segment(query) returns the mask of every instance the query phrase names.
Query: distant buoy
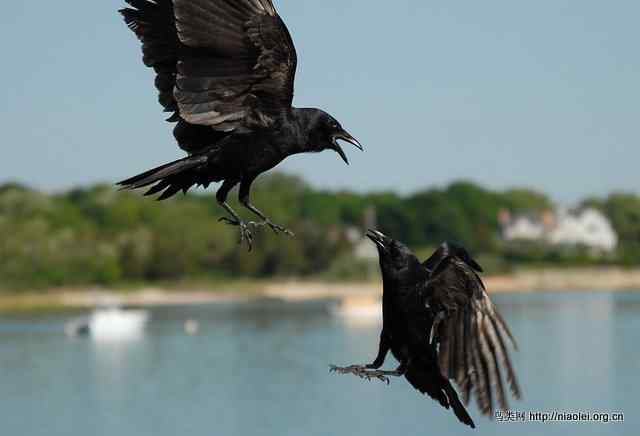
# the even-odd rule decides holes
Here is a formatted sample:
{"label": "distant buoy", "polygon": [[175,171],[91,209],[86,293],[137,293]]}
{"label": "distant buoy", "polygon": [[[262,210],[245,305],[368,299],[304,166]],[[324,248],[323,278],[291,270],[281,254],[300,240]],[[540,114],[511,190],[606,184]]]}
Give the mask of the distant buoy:
{"label": "distant buoy", "polygon": [[196,335],[199,331],[199,323],[195,320],[190,319],[190,320],[185,321],[184,325],[184,329],[187,334],[192,335]]}

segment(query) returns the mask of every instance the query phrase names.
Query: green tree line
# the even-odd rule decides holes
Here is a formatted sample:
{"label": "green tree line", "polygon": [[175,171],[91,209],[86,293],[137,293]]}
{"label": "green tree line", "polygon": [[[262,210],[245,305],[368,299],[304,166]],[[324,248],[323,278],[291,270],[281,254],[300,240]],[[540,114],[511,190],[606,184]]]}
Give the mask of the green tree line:
{"label": "green tree line", "polygon": [[[108,185],[99,185],[53,194],[44,193],[16,184],[0,185],[0,289],[13,290],[94,284],[98,285],[226,278],[233,277],[264,278],[278,276],[310,276],[339,277],[358,274],[361,270],[352,255],[354,243],[346,237],[348,227],[363,228],[368,210],[375,209],[378,228],[424,253],[443,240],[459,241],[496,268],[515,261],[527,262],[527,255],[512,255],[499,238],[498,212],[503,208],[515,212],[539,211],[552,206],[550,199],[542,193],[526,189],[491,191],[471,182],[459,181],[442,188],[431,188],[406,196],[390,192],[364,193],[323,191],[315,189],[297,177],[276,173],[264,177],[255,186],[253,198],[274,220],[295,231],[296,237],[276,236],[265,228],[257,229],[253,253],[238,245],[238,230],[216,221],[223,213],[212,196],[197,192],[158,203],[135,192],[121,192]],[[640,196],[615,194],[605,199],[588,199],[584,203],[599,208],[609,216],[621,239],[620,252],[615,261],[633,263],[640,259]],[[532,260],[545,259],[538,254]]]}

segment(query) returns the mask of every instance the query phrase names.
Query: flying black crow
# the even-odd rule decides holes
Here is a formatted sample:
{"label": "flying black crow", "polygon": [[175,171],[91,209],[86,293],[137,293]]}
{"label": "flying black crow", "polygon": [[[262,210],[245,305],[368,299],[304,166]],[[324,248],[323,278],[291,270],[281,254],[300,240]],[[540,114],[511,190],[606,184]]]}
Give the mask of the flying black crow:
{"label": "flying black crow", "polygon": [[[372,364],[341,367],[332,366],[331,371],[354,374],[367,379],[376,378],[388,382],[387,376],[404,376],[414,388],[428,395],[446,408],[451,407],[460,421],[474,428],[475,426],[449,380],[453,380],[461,391],[464,403],[468,404],[470,396],[475,395],[481,414],[492,416],[496,405],[502,409],[508,409],[503,377],[503,372],[512,395],[520,399],[520,391],[507,349],[507,340],[515,347],[515,341],[506,324],[491,301],[478,274],[482,270],[463,247],[447,243],[442,244],[430,258],[423,263],[403,244],[377,231],[369,230],[367,236],[377,245],[383,281],[383,322],[378,354]],[[395,371],[378,370],[383,364],[389,350],[400,363]]]}
{"label": "flying black crow", "polygon": [[[128,26],[142,42],[143,62],[156,72],[155,86],[159,92],[159,102],[171,116],[167,121],[176,122],[174,136],[180,147],[188,153],[187,157],[150,170],[118,183],[126,190],[152,186],[145,195],[160,193],[159,200],[168,198],[180,191],[186,192],[194,185],[208,186],[211,182],[223,182],[216,195],[217,201],[231,215],[220,220],[240,228],[240,241],[246,240],[250,249],[252,240],[251,226],[267,225],[277,232],[292,233],[270,220],[249,201],[250,187],[258,175],[274,167],[288,156],[299,153],[333,150],[348,164],[347,157],[337,140],[344,140],[362,149],[361,144],[345,130],[336,119],[320,109],[292,107],[297,56],[290,34],[277,12],[271,0],[125,0],[131,7],[120,10]],[[245,222],[226,202],[228,192],[238,183],[240,203],[260,218],[259,222]]]}

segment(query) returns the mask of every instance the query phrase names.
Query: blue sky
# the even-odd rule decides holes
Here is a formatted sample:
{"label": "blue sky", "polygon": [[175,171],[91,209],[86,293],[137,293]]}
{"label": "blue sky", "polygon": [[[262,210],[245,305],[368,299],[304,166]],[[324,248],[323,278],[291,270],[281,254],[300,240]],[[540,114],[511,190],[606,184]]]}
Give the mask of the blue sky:
{"label": "blue sky", "polygon": [[[279,168],[302,175],[316,186],[359,190],[392,189],[403,193],[465,177],[494,188],[529,186],[549,192],[558,202],[571,202],[590,194],[602,195],[614,190],[639,191],[640,133],[640,58],[638,54],[640,2],[620,0],[615,2],[544,0],[533,2],[489,1],[482,2],[398,0],[391,2],[333,0],[313,1],[274,0],[294,38],[300,56],[294,105],[320,107],[331,113],[365,145],[366,153],[348,149],[352,166],[346,167],[334,153],[291,157]],[[123,2],[122,1],[8,2],[0,19],[0,48],[4,57],[0,74],[3,84],[0,112],[5,153],[0,161],[0,181],[17,180],[45,189],[59,189],[99,181],[116,181],[181,156],[157,103],[151,72],[141,65],[139,46],[116,12]]]}

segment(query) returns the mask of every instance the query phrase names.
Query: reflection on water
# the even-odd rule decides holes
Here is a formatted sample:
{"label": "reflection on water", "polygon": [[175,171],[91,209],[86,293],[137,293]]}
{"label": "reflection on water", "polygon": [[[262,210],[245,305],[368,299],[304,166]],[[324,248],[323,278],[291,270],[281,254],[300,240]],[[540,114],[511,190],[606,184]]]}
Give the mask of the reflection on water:
{"label": "reflection on water", "polygon": [[[31,318],[0,317],[0,380],[4,434],[13,435],[214,435],[317,435],[458,434],[466,431],[450,413],[417,393],[402,380],[393,380],[391,386],[328,373],[328,365],[371,361],[377,350],[380,322],[354,323],[345,318],[332,316],[325,302],[287,304],[269,301],[247,304],[229,304],[192,308],[166,308],[155,310],[145,336],[130,342],[97,342],[81,338],[69,339],[63,335],[64,316]],[[521,411],[626,411],[627,424],[511,424],[492,422],[478,416],[474,404],[470,408],[481,434],[594,434],[639,434],[640,428],[633,418],[639,384],[637,376],[639,356],[636,334],[640,327],[640,293],[593,292],[498,295],[494,298],[518,339],[520,351],[513,356],[526,399],[511,406]],[[184,333],[184,320],[195,319],[200,326],[198,335],[190,336]],[[387,367],[396,365],[390,357]]]}

